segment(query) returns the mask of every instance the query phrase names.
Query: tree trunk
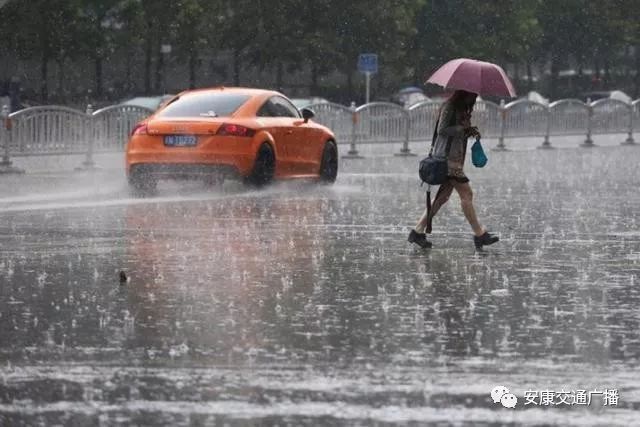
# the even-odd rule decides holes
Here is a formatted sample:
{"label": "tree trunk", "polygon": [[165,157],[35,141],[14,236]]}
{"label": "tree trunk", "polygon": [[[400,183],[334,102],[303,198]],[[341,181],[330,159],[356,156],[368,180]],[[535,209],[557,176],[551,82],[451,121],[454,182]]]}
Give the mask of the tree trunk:
{"label": "tree trunk", "polygon": [[557,78],[558,74],[557,65],[556,59],[552,57],[551,59],[550,72],[551,72],[550,77],[550,99],[555,100],[553,99],[558,99],[557,94]]}
{"label": "tree trunk", "polygon": [[131,91],[133,86],[131,78],[132,74],[132,59],[134,55],[135,51],[130,45],[127,50],[125,67],[126,71],[126,80],[124,90],[127,94]]}
{"label": "tree trunk", "polygon": [[41,98],[43,102],[48,102],[48,68],[49,56],[48,47],[43,49],[41,60]]}
{"label": "tree trunk", "polygon": [[637,45],[635,49],[635,69],[636,69],[634,81],[634,99],[637,99],[640,95],[640,45]]}
{"label": "tree trunk", "polygon": [[623,84],[630,89],[631,87],[629,80],[630,78],[630,65],[632,61],[631,52],[631,46],[627,46],[625,49],[624,55],[624,59],[623,76],[622,78],[624,82]]}
{"label": "tree trunk", "polygon": [[276,67],[276,88],[277,86],[279,92],[283,91],[282,85],[283,87],[283,66],[282,61],[278,60]]}
{"label": "tree trunk", "polygon": [[58,85],[57,90],[59,94],[61,104],[66,102],[64,82],[65,81],[64,74],[64,64],[65,60],[64,56],[60,56],[57,61],[58,71]]}
{"label": "tree trunk", "polygon": [[[96,48],[95,53],[94,61],[95,69],[95,95],[97,98],[101,98],[103,94],[103,56],[105,52],[106,48],[104,39],[102,40]],[[96,20],[97,27],[96,30],[100,35],[103,31],[101,25],[100,25],[104,18],[104,14],[100,14]]]}
{"label": "tree trunk", "polygon": [[604,82],[604,87],[612,87],[612,80],[610,70],[610,62],[608,58],[604,58],[604,77],[603,84]]}
{"label": "tree trunk", "polygon": [[159,93],[164,90],[163,72],[164,70],[164,54],[160,52],[160,45],[158,45],[156,51],[157,57],[155,73],[155,92]]}
{"label": "tree trunk", "polygon": [[152,89],[151,84],[151,74],[153,46],[153,41],[151,37],[151,32],[152,26],[149,22],[147,25],[146,43],[145,48],[145,76],[144,74],[145,82],[145,94],[147,95],[151,94]]}
{"label": "tree trunk", "polygon": [[195,89],[196,85],[196,76],[198,61],[198,54],[196,50],[191,48],[189,58],[189,89]]}
{"label": "tree trunk", "polygon": [[424,45],[423,41],[425,38],[425,27],[427,26],[426,22],[428,13],[428,5],[425,5],[419,13],[416,23],[417,34],[413,37],[413,54],[407,54],[413,61],[413,82],[415,86],[420,86],[424,81],[424,73],[427,72],[426,63],[426,59],[428,56],[427,49]]}
{"label": "tree trunk", "polygon": [[42,50],[41,55],[41,97],[43,102],[48,101],[48,64],[51,56],[50,49],[50,40],[49,38],[50,30],[46,23],[47,17],[43,15],[39,15],[44,22],[40,22],[40,34],[42,42],[41,46]]}
{"label": "tree trunk", "polygon": [[596,51],[596,56],[594,60],[594,69],[595,67],[594,74],[592,80],[592,90],[599,90],[600,86],[600,77],[601,79],[600,70],[600,63],[598,59],[598,54]]}
{"label": "tree trunk", "polygon": [[103,59],[100,52],[95,56],[95,85],[96,97],[100,98],[103,94]]}
{"label": "tree trunk", "polygon": [[[348,102],[354,101],[353,78],[353,73],[352,73],[350,68],[346,70],[347,80],[347,93],[351,101]],[[357,100],[356,103],[357,105]]]}
{"label": "tree trunk", "polygon": [[240,54],[239,49],[234,49],[233,52],[233,76],[234,86],[240,86]]}
{"label": "tree trunk", "polygon": [[315,96],[318,92],[318,69],[317,65],[315,61],[313,61],[311,65],[311,80],[310,95]]}

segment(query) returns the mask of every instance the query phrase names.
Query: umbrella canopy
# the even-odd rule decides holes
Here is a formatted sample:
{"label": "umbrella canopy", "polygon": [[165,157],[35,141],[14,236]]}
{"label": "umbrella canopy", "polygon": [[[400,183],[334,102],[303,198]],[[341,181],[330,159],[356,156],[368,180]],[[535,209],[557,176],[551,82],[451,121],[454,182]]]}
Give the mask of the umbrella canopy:
{"label": "umbrella canopy", "polygon": [[464,90],[486,96],[494,96],[515,97],[516,93],[514,87],[504,71],[500,66],[487,62],[479,61],[471,59],[462,58],[450,61],[438,69],[426,82],[439,85],[447,89]]}

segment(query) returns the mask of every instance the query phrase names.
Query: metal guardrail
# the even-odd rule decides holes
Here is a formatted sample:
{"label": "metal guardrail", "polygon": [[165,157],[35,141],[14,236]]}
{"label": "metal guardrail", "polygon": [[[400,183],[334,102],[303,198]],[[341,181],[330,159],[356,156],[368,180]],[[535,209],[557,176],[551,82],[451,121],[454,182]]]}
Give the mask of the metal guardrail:
{"label": "metal guardrail", "polygon": [[[61,154],[85,154],[84,167],[93,167],[93,153],[122,151],[133,127],[154,111],[141,107],[126,105],[115,105],[95,111],[89,105],[84,112],[61,106],[42,106],[28,108],[9,114],[6,105],[2,110],[2,120],[4,125],[0,127],[0,144],[2,151],[0,170],[11,167],[10,157]],[[473,121],[481,130],[484,136],[498,139],[497,149],[506,149],[505,140],[520,137],[543,137],[541,148],[551,148],[551,136],[586,135],[582,146],[594,146],[592,135],[626,133],[627,137],[623,144],[635,144],[633,132],[640,129],[640,100],[629,103],[613,99],[604,99],[586,103],[576,99],[563,99],[547,105],[527,100],[497,104],[487,101],[479,101],[474,108]],[[406,109],[395,104],[375,102],[356,107],[354,103],[349,107],[332,103],[313,104],[309,106],[316,112],[315,120],[333,130],[339,143],[350,143],[348,157],[358,157],[357,146],[363,144],[401,144],[395,155],[413,155],[409,148],[410,142],[430,142],[441,103],[425,100]]]}
{"label": "metal guardrail", "polygon": [[[517,100],[507,104],[503,102],[499,105],[489,101],[479,101],[476,105],[473,114],[473,123],[481,129],[485,137],[498,139],[497,149],[506,149],[505,141],[510,138],[535,137],[543,138],[540,148],[552,148],[550,136],[571,136],[586,135],[582,146],[594,146],[592,135],[626,133],[628,138],[622,144],[635,144],[633,137],[634,130],[640,130],[640,99],[629,104],[616,99],[603,99],[588,103],[575,99],[564,99],[547,105],[528,100]],[[402,148],[395,155],[412,155],[409,149],[409,142],[427,142],[431,140],[441,104],[433,101],[425,101],[404,109],[394,104],[378,103],[367,104],[357,108],[332,108],[332,115],[330,119],[323,114],[321,104],[309,105],[310,109],[319,110],[315,120],[329,127],[338,120],[342,125],[338,135],[339,142],[350,143],[349,156],[355,157],[359,155],[357,146],[362,144],[391,143],[402,142]],[[347,127],[350,119],[353,124],[350,133]],[[344,114],[342,119],[337,118],[334,114]],[[348,136],[351,132],[351,137],[345,140],[339,136]]]}
{"label": "metal guardrail", "polygon": [[38,154],[50,155],[55,154],[80,154],[86,152],[90,117],[79,111],[64,106],[39,106],[25,109],[13,113],[8,116],[11,126],[7,141],[11,155],[16,156]]}
{"label": "metal guardrail", "polygon": [[354,128],[353,123],[353,119],[355,112],[355,105],[348,107],[339,104],[331,103],[321,103],[317,104],[313,104],[313,110],[316,115],[315,120],[332,129],[338,141],[351,141]]}
{"label": "metal guardrail", "polygon": [[3,125],[0,133],[3,149],[3,159],[0,163],[0,172],[14,169],[9,157],[27,156],[85,154],[85,160],[81,166],[88,168],[94,166],[93,154],[97,152],[107,152],[122,151],[130,133],[136,124],[154,111],[143,107],[127,105],[117,105],[104,108],[94,112],[90,104],[84,112],[62,106],[42,106],[28,108],[9,114],[8,107],[3,107],[2,112]]}
{"label": "metal guardrail", "polygon": [[95,151],[100,152],[117,151],[124,150],[125,145],[131,131],[135,125],[151,114],[154,111],[143,107],[129,105],[116,105],[100,109],[92,113],[92,139]]}

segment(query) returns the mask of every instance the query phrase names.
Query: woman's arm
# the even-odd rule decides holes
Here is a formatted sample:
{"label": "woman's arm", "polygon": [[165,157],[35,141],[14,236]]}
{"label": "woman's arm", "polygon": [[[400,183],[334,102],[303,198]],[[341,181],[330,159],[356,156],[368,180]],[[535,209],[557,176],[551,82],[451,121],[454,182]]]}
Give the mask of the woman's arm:
{"label": "woman's arm", "polygon": [[454,117],[456,112],[452,105],[448,104],[444,105],[440,115],[438,126],[438,135],[446,136],[447,137],[452,136],[456,136],[461,135],[464,131],[464,127],[458,124],[450,125],[451,122],[455,123]]}

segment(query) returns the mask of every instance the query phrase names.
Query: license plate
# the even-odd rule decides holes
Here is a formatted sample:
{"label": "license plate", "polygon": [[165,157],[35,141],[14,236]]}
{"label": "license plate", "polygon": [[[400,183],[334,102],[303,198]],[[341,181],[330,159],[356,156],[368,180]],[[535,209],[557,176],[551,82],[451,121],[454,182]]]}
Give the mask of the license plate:
{"label": "license plate", "polygon": [[179,147],[188,147],[197,145],[197,140],[196,136],[190,135],[168,135],[164,137],[164,143],[166,146]]}

